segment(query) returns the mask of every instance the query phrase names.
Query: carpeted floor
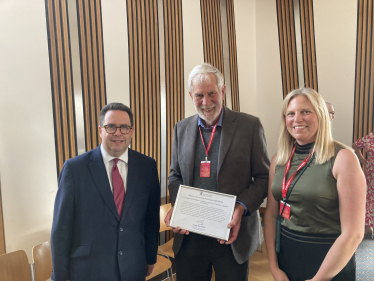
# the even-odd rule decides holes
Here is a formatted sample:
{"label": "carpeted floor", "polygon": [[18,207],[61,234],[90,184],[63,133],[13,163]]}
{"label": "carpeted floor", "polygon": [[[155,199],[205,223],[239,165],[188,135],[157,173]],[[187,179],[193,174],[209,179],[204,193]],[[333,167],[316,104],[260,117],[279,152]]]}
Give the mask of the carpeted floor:
{"label": "carpeted floor", "polygon": [[356,266],[357,270],[356,275],[356,280],[359,281],[370,281],[374,280],[374,242],[371,238],[365,237],[361,243],[360,244],[356,251]]}

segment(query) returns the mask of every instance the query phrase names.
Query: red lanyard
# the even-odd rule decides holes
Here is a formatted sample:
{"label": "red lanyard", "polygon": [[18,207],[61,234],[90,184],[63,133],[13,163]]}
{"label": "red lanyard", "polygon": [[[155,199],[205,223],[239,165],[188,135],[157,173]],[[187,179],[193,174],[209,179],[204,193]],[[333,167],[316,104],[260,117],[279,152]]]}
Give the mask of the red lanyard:
{"label": "red lanyard", "polygon": [[208,147],[205,146],[204,140],[202,135],[200,125],[199,128],[200,134],[202,142],[206,152],[206,159],[205,159],[207,162],[208,153],[209,151],[214,138],[214,136],[216,129],[217,126],[221,115],[222,113],[222,109],[221,107],[221,111],[218,119],[212,130],[208,145]]}
{"label": "red lanyard", "polygon": [[282,182],[282,195],[283,199],[285,199],[287,195],[288,188],[289,188],[298,171],[305,166],[314,152],[314,150],[303,160],[297,169],[290,177],[286,183],[286,177],[289,171],[291,163],[291,161],[296,149],[296,145],[295,145],[292,150],[290,156],[290,158],[286,166],[285,171],[284,178]]}

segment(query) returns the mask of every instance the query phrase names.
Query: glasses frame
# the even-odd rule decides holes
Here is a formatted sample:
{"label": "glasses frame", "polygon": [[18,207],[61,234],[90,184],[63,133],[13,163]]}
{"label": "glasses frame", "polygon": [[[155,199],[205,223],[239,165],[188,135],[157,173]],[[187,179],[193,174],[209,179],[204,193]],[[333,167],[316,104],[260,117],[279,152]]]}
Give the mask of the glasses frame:
{"label": "glasses frame", "polygon": [[[108,125],[103,125],[103,127],[108,134],[114,134],[118,131],[116,130],[119,129],[121,134],[126,135],[130,133],[133,127],[134,126],[121,125],[123,126],[117,126],[110,124],[106,124]],[[115,127],[115,131],[111,133],[109,132],[108,131],[108,126],[113,126]],[[124,127],[129,131],[127,132],[123,133],[122,128]]]}

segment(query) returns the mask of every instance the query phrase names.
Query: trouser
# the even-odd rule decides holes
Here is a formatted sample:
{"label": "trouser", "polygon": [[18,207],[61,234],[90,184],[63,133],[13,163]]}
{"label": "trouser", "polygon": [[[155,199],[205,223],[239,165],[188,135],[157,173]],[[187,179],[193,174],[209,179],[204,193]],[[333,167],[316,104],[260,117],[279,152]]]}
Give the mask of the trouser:
{"label": "trouser", "polygon": [[216,281],[248,281],[249,262],[247,261],[242,264],[237,263],[231,249],[231,245],[220,244],[217,239],[197,234],[191,233],[189,235],[185,235],[179,253],[175,256],[176,266],[177,281],[210,281],[212,274],[212,267],[214,268]]}

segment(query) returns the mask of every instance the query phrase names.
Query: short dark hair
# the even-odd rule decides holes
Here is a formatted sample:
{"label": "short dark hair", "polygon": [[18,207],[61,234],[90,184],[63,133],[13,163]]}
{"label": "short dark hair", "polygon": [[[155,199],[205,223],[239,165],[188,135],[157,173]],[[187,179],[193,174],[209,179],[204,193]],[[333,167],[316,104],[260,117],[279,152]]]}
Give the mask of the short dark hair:
{"label": "short dark hair", "polygon": [[108,111],[117,110],[123,111],[128,113],[130,120],[131,126],[133,126],[133,114],[130,108],[127,106],[121,103],[112,103],[105,105],[101,110],[99,114],[99,121],[100,127],[103,127],[103,124],[105,116]]}

